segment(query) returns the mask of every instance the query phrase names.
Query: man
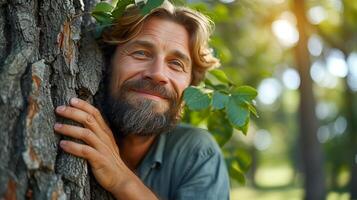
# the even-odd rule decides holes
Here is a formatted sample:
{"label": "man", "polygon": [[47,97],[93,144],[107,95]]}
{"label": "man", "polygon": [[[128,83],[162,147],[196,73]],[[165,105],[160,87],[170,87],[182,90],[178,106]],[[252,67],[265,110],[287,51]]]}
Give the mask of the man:
{"label": "man", "polygon": [[63,140],[59,143],[63,150],[76,156],[87,159],[98,182],[103,188],[110,192],[118,199],[229,199],[229,182],[226,168],[218,146],[207,132],[203,130],[177,124],[181,114],[183,90],[191,84],[196,85],[203,79],[206,70],[217,65],[219,61],[211,55],[207,43],[211,30],[209,20],[201,14],[186,8],[178,8],[167,2],[146,16],[141,16],[136,7],[130,7],[111,29],[104,33],[104,41],[115,46],[107,76],[107,88],[103,111],[107,120],[104,120],[100,112],[96,108],[84,101],[76,98],[71,99],[69,106],[60,106],[56,108],[57,115],[82,123],[84,127],[56,123],[55,131],[61,134],[82,140],[84,144]]}

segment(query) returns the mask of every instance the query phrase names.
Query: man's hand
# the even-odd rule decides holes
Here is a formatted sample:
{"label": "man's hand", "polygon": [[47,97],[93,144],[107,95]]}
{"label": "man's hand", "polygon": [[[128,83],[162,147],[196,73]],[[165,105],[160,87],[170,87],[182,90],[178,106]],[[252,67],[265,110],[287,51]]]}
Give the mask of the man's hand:
{"label": "man's hand", "polygon": [[54,128],[58,133],[81,140],[87,144],[81,144],[71,141],[61,140],[60,145],[63,150],[76,156],[87,159],[92,168],[93,173],[97,180],[106,190],[111,191],[121,179],[126,178],[118,176],[119,173],[126,168],[119,155],[119,151],[111,131],[104,121],[99,111],[94,107],[88,103],[77,98],[72,98],[70,102],[72,106],[59,106],[56,110],[57,114],[61,116],[72,120],[82,124],[84,127],[56,123]]}
{"label": "man's hand", "polygon": [[128,193],[131,193],[138,189],[140,190],[135,192],[151,193],[155,197],[151,192],[135,175],[124,163],[120,157],[119,150],[112,133],[110,129],[105,122],[99,111],[94,107],[85,101],[73,97],[70,102],[71,106],[60,106],[56,108],[56,113],[61,116],[72,120],[82,124],[84,127],[56,123],[54,127],[55,131],[61,134],[74,138],[82,140],[86,144],[82,144],[66,140],[62,140],[60,143],[61,148],[65,151],[76,156],[86,159],[89,163],[91,165],[94,176],[101,186],[118,198],[129,197],[125,199],[137,199]]}

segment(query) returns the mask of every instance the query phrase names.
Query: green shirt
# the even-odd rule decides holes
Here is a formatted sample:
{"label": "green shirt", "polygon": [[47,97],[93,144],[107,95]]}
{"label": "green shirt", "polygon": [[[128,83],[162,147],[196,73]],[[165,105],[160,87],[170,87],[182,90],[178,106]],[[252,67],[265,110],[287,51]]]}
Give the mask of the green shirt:
{"label": "green shirt", "polygon": [[205,130],[182,125],[178,125],[173,131],[159,135],[140,165],[137,170],[137,174],[147,187],[148,187],[161,199],[179,200],[183,199],[188,200],[222,200],[229,199],[229,180],[227,171],[224,160],[219,147],[210,134]]}

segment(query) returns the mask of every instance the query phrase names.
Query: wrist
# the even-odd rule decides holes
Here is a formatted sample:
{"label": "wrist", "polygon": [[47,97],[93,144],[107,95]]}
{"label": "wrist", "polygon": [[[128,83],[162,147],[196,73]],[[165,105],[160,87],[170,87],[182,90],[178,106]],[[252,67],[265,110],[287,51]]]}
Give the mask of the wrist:
{"label": "wrist", "polygon": [[131,187],[131,189],[135,188],[135,183],[134,185],[133,180],[129,179],[126,179],[117,184],[115,186],[111,192],[116,199],[123,199],[124,196],[128,196],[127,195],[130,190]]}
{"label": "wrist", "polygon": [[129,169],[127,168],[126,170],[124,167],[124,170],[118,173],[115,174],[119,175],[114,179],[116,180],[114,186],[110,189],[109,193],[110,191],[116,199],[121,199],[118,197],[123,197],[123,194],[127,193],[128,190],[130,190],[130,188],[134,187],[134,183],[133,183],[136,177],[134,173]]}
{"label": "wrist", "polygon": [[128,177],[127,179],[124,179],[116,185],[114,190],[111,192],[116,199],[134,200],[141,199],[144,197],[147,199],[153,200],[153,199],[157,200],[157,198],[151,190],[145,186],[143,182],[133,173],[131,173]]}

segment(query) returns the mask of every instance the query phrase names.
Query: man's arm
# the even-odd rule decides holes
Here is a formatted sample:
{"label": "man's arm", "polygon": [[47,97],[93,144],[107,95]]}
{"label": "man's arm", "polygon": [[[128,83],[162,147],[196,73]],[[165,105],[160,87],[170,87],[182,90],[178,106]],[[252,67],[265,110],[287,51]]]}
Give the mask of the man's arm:
{"label": "man's arm", "polygon": [[71,106],[60,106],[56,108],[56,113],[61,116],[77,122],[83,125],[85,127],[56,123],[55,128],[54,126],[55,131],[63,135],[81,140],[86,144],[81,144],[73,141],[63,140],[60,143],[61,148],[65,151],[76,156],[86,159],[89,163],[92,169],[94,175],[99,184],[105,189],[113,194],[116,199],[141,199],[145,196],[145,199],[157,199],[157,198],[150,189],[145,186],[142,182],[124,163],[120,156],[118,148],[112,133],[98,110],[87,102],[73,97],[70,102]]}

